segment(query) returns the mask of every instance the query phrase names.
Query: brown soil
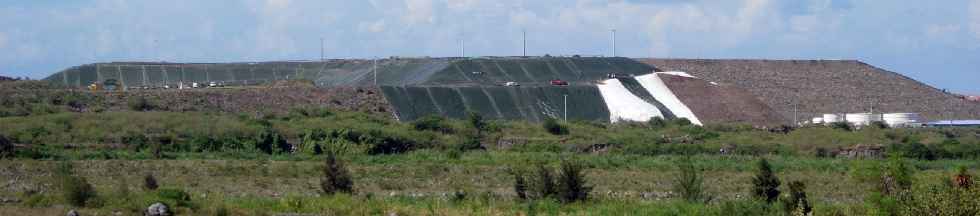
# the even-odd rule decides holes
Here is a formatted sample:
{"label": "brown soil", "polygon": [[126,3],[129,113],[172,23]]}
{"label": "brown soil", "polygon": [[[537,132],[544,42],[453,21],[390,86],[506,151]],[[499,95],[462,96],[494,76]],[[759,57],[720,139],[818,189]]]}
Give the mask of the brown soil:
{"label": "brown soil", "polygon": [[692,59],[637,59],[651,65],[662,71],[684,71],[703,79],[746,89],[788,119],[792,119],[794,104],[798,104],[799,116],[810,117],[825,113],[866,112],[873,106],[875,112],[920,112],[926,119],[980,119],[980,103],[968,101],[963,97],[949,93],[914,80],[897,73],[885,70],[857,61],[819,60],[714,60]]}
{"label": "brown soil", "polygon": [[694,112],[697,117],[704,123],[746,123],[759,126],[766,126],[782,124],[786,122],[784,118],[752,94],[745,90],[731,85],[713,85],[705,80],[673,75],[660,74],[658,75],[677,97]]}

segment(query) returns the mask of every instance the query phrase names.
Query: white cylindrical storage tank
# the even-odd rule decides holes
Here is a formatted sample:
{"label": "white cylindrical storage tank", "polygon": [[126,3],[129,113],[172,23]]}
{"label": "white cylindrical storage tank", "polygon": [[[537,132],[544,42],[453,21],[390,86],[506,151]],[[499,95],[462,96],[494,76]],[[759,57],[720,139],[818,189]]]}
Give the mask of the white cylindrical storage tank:
{"label": "white cylindrical storage tank", "polygon": [[821,117],[816,117],[812,119],[811,123],[814,124],[823,124],[824,122],[823,118]]}
{"label": "white cylindrical storage tank", "polygon": [[843,116],[836,114],[824,114],[822,119],[825,124],[829,124],[833,123],[842,122],[844,121]]}
{"label": "white cylindrical storage tank", "polygon": [[871,124],[872,122],[881,121],[881,115],[878,115],[870,113],[848,113],[845,118],[847,122],[856,126],[866,126]]}
{"label": "white cylindrical storage tank", "polygon": [[918,113],[888,113],[882,115],[882,120],[890,127],[906,127],[920,122],[920,117]]}

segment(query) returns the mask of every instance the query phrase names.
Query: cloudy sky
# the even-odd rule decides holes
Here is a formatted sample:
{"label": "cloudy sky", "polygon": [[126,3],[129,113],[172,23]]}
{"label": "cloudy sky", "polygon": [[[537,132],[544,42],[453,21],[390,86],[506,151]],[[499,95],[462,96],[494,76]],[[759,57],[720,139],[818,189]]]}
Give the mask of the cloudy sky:
{"label": "cloudy sky", "polygon": [[42,78],[61,69],[82,63],[132,60],[216,62],[317,59],[320,55],[320,37],[325,40],[326,58],[369,58],[373,56],[460,56],[460,38],[464,41],[467,56],[521,55],[521,29],[528,31],[529,55],[612,55],[611,29],[617,29],[618,55],[633,57],[816,59],[856,59],[909,76],[937,87],[965,93],[980,94],[980,0],[919,1],[915,0],[479,0],[259,0],[233,1],[169,0],[165,1],[133,0],[0,0],[0,75]]}

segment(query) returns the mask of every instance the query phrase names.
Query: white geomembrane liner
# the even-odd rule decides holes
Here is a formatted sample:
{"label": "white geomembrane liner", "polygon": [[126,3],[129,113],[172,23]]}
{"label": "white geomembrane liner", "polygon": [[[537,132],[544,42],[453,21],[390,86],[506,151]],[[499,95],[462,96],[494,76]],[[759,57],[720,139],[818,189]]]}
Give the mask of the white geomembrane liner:
{"label": "white geomembrane liner", "polygon": [[685,77],[696,78],[684,72],[658,72],[658,73],[636,76],[635,78],[655,99],[661,103],[674,114],[677,118],[686,118],[696,125],[703,125],[700,121],[690,109],[670,90],[659,76],[660,74],[667,75],[681,76]]}
{"label": "white geomembrane liner", "polygon": [[653,117],[659,117],[663,118],[663,114],[653,105],[648,103],[632,93],[617,79],[609,79],[598,85],[597,86],[609,110],[611,122],[626,121],[647,121]]}

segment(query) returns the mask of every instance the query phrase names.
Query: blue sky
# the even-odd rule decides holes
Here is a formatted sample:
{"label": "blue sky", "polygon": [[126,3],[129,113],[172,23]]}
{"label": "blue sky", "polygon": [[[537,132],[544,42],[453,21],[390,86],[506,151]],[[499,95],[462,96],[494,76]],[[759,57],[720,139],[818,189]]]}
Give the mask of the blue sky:
{"label": "blue sky", "polygon": [[459,38],[465,38],[466,56],[521,55],[521,29],[528,29],[529,55],[611,55],[611,29],[617,29],[618,55],[633,57],[815,59],[856,59],[903,74],[937,87],[964,93],[980,94],[980,0],[913,1],[909,0],[501,0],[252,0],[245,1],[195,0],[147,1],[141,0],[0,0],[0,75],[42,78],[66,67],[93,62],[144,60],[180,62],[214,62],[318,59],[320,54],[320,38],[324,38],[327,58],[369,58],[373,56],[459,56]]}

